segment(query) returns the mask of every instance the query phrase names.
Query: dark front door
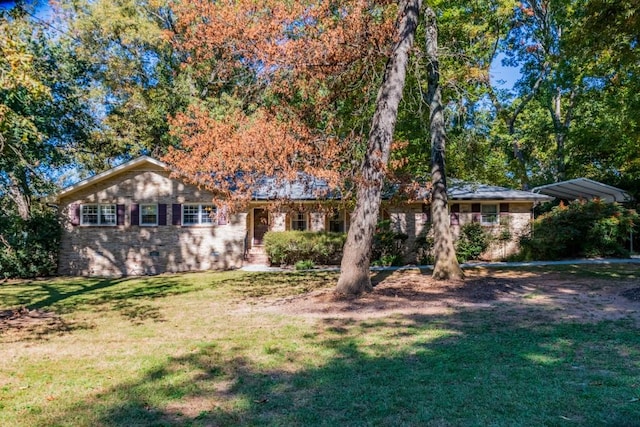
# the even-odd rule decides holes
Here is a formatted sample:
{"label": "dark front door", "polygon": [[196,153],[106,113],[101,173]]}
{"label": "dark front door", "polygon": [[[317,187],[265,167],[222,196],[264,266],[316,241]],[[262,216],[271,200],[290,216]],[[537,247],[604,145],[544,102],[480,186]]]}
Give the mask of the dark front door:
{"label": "dark front door", "polygon": [[262,245],[263,241],[264,235],[269,229],[268,218],[268,212],[264,209],[254,209],[253,214],[253,245]]}

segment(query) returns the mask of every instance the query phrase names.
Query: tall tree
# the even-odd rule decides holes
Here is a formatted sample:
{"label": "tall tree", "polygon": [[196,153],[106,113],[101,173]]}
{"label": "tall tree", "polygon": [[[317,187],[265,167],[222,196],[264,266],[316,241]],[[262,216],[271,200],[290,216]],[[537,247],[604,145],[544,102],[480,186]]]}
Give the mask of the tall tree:
{"label": "tall tree", "polygon": [[53,169],[73,162],[72,151],[84,141],[96,124],[84,101],[84,82],[83,72],[86,66],[68,51],[68,38],[53,35],[46,32],[47,27],[31,19],[20,6],[9,11],[0,12],[0,181],[0,193],[13,201],[19,215],[25,220],[29,218],[33,197],[45,194],[52,186],[50,175]]}
{"label": "tall tree", "polygon": [[195,78],[207,83],[203,96],[191,104],[185,113],[176,115],[172,123],[181,143],[164,158],[184,177],[215,188],[221,203],[246,202],[265,176],[273,178],[274,183],[301,177],[300,173],[328,180],[333,185],[351,181],[352,160],[362,157],[359,130],[372,102],[369,97],[378,79],[378,64],[386,54],[392,26],[393,3],[356,0],[342,2],[339,7],[331,1],[282,2],[273,0],[241,0],[231,2],[200,1],[173,5],[177,20],[172,37],[173,46],[187,56],[183,66]]}
{"label": "tall tree", "polygon": [[461,279],[463,275],[456,257],[448,210],[448,204],[445,163],[446,134],[440,85],[440,71],[438,55],[438,34],[436,16],[434,10],[428,7],[425,13],[426,28],[425,33],[425,47],[427,62],[428,88],[426,99],[429,106],[430,114],[431,160],[431,173],[432,187],[431,206],[434,235],[434,246],[435,261],[433,277],[437,279]]}
{"label": "tall tree", "polygon": [[400,16],[395,46],[387,64],[382,84],[379,90],[366,152],[361,168],[361,175],[358,185],[356,203],[345,245],[341,265],[341,272],[336,289],[338,293],[349,294],[356,294],[372,289],[369,273],[370,263],[370,250],[380,207],[382,188],[385,178],[398,111],[398,106],[402,97],[409,55],[414,39],[418,23],[419,14],[422,4],[421,0],[406,0],[400,9]]}
{"label": "tall tree", "polygon": [[93,131],[86,142],[85,149],[77,153],[80,165],[91,171],[102,170],[111,167],[116,162],[143,154],[161,156],[175,140],[169,132],[168,118],[185,109],[191,96],[198,97],[203,85],[192,80],[179,66],[184,58],[173,47],[166,34],[175,29],[174,17],[168,0],[119,0],[115,1],[97,0],[63,0],[57,3],[56,16],[63,22],[60,26],[73,36],[70,47],[76,56],[92,66],[86,69],[87,84],[91,91],[91,104],[96,106],[95,115],[100,118],[101,126]]}

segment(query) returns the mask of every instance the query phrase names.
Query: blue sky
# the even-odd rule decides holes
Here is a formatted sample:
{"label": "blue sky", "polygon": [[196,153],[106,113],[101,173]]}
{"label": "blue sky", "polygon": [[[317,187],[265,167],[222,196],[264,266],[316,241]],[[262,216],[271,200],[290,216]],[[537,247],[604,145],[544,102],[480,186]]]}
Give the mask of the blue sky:
{"label": "blue sky", "polygon": [[492,86],[493,86],[499,89],[512,89],[515,83],[520,76],[519,67],[507,67],[502,65],[502,60],[504,55],[500,54],[493,62],[490,69],[490,79]]}

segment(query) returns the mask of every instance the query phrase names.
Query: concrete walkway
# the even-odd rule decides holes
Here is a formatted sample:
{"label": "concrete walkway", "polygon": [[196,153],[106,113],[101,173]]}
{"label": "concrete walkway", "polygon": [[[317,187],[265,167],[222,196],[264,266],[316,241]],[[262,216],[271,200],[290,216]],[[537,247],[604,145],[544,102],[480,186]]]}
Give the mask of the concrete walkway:
{"label": "concrete walkway", "polygon": [[[470,262],[461,264],[461,268],[470,268],[479,267],[492,268],[525,267],[550,266],[561,265],[600,265],[623,264],[640,264],[640,256],[632,256],[631,258],[617,259],[619,258],[603,259],[581,259],[554,261],[507,262]],[[240,271],[259,272],[275,272],[296,271],[289,268],[273,267],[261,265],[248,265],[241,268]],[[433,265],[407,265],[396,267],[371,267],[371,271],[393,271],[417,269],[432,269]],[[312,269],[315,271],[340,271],[339,267],[332,267],[328,268],[324,268]]]}

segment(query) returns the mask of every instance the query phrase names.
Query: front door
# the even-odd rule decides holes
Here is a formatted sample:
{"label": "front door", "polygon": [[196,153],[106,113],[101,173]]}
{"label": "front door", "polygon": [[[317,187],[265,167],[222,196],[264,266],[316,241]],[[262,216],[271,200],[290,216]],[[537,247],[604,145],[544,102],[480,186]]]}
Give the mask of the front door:
{"label": "front door", "polygon": [[266,209],[255,208],[253,212],[253,245],[262,245],[263,243],[264,234],[268,231],[269,227],[268,220],[268,213]]}

